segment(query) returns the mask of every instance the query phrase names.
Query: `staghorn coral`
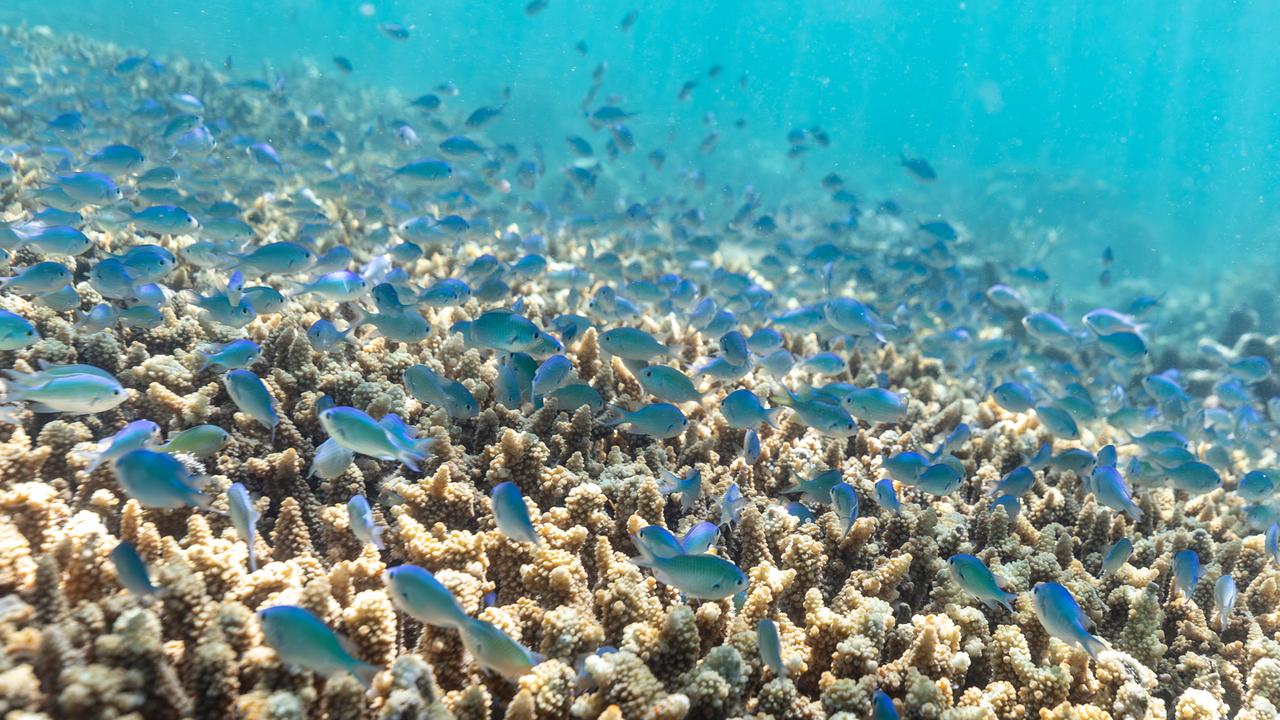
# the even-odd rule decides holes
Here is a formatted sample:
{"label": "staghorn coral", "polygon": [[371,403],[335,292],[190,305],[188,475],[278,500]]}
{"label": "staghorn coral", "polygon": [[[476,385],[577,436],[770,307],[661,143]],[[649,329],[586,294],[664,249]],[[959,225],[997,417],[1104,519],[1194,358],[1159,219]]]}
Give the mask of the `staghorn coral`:
{"label": "staghorn coral", "polygon": [[[914,341],[847,344],[820,331],[787,334],[785,347],[800,356],[840,346],[847,362],[831,380],[900,391],[910,404],[900,423],[861,423],[849,438],[823,438],[790,412],[759,428],[760,456],[751,463],[719,403],[737,386],[781,402],[771,379],[753,371],[735,383],[698,376],[701,398],[682,404],[690,428],[662,442],[612,429],[591,409],[522,397],[519,411],[496,404],[497,356],[446,329],[496,306],[475,296],[460,307],[425,310],[432,336],[418,344],[371,336],[364,330],[330,354],[313,350],[305,331],[319,317],[352,319],[351,309],[306,297],[239,330],[204,321],[180,298],[165,303],[161,327],[77,333],[68,314],[4,292],[0,303],[32,319],[46,339],[0,356],[5,369],[34,372],[42,361],[88,363],[118,375],[129,399],[109,412],[62,417],[8,405],[0,439],[0,711],[6,717],[494,718],[865,718],[875,689],[889,692],[906,717],[953,719],[1274,717],[1280,707],[1280,576],[1236,493],[1242,469],[1276,460],[1272,448],[1234,448],[1226,459],[1228,488],[1190,500],[1166,488],[1143,489],[1137,524],[1103,506],[1073,471],[1041,468],[1015,519],[983,494],[1046,441],[1056,452],[1128,439],[1105,422],[1092,423],[1080,444],[1052,440],[1036,414],[1009,412],[988,397],[947,358],[933,357]],[[187,458],[220,512],[232,481],[246,485],[264,516],[255,529],[259,571],[249,573],[246,548],[229,517],[187,509],[149,509],[125,494],[108,465],[88,473],[85,451],[137,418],[155,420],[167,435],[206,421],[230,431],[229,444],[210,458]],[[652,524],[683,535],[699,520],[720,521],[720,498],[732,482],[748,499],[738,522],[722,524],[714,553],[738,563],[750,580],[745,597],[710,602],[688,597],[633,561],[632,532]],[[457,629],[426,627],[392,604],[381,574],[402,562],[429,568],[471,616],[484,618],[546,657],[518,679],[497,677],[466,654]],[[395,412],[433,445],[419,472],[363,455],[337,478],[309,478],[307,470],[326,434],[316,415],[324,395],[382,418]],[[344,635],[355,655],[383,669],[368,690],[345,672],[323,680],[283,663],[266,642],[254,612],[281,603],[306,607]],[[216,369],[198,369],[197,345],[245,337],[261,344],[260,374],[282,417],[274,438],[230,402]],[[960,491],[938,500],[900,482],[901,516],[873,502],[888,457],[907,450],[933,451],[962,422],[973,434],[951,450],[967,476]],[[212,70],[174,57],[176,71],[202,80],[207,101],[235,123],[259,123],[273,137],[300,140],[306,110],[246,99]],[[1066,584],[1111,647],[1095,658],[1046,634],[1024,595],[1040,581]],[[565,351],[579,379],[628,410],[647,400],[630,363],[601,349],[603,325],[586,329]],[[815,522],[779,501],[780,488],[817,467],[836,467],[861,498],[861,515],[846,533],[826,502],[808,503]],[[503,222],[403,264],[410,279],[466,276],[468,264],[511,253]],[[332,234],[315,238],[321,252],[341,242],[368,253],[371,236],[399,238],[401,229],[376,217],[353,196],[316,198]],[[946,558],[974,552],[1022,594],[1013,613],[982,607],[946,576]],[[418,362],[464,384],[480,405],[474,417],[455,417],[408,394],[400,375]],[[718,339],[689,325],[682,313],[644,313],[635,323],[669,342],[681,369],[717,352]],[[524,491],[541,544],[512,544],[499,533],[487,491],[508,480]],[[33,28],[3,30],[38,61],[64,51],[113,69],[126,51],[47,35]],[[533,280],[518,283],[529,317],[544,327],[590,298]],[[129,594],[107,554],[122,539],[134,543],[161,591],[150,601]],[[259,193],[241,215],[259,237],[302,238],[304,223]],[[21,193],[48,178],[36,161],[15,152],[15,182],[2,184],[5,223],[37,210]],[[1209,573],[1190,599],[1171,594],[1169,555],[1183,547],[1197,550]],[[341,132],[355,138],[377,98],[356,91],[320,104]],[[695,469],[704,477],[703,495],[687,515],[658,489],[660,470],[683,474]],[[369,498],[388,547],[376,548],[353,536],[344,503],[357,492]],[[195,237],[152,238],[124,229],[90,231],[102,250],[116,251],[147,241],[180,252]],[[1213,621],[1211,582],[1227,572],[1240,586],[1238,606],[1224,632]],[[780,627],[786,677],[765,666],[754,628],[766,616]],[[191,91],[167,73],[118,87],[130,101]],[[1122,569],[1102,577],[1102,554],[1121,536],[1134,540],[1136,553]],[[206,290],[216,273],[183,265],[167,280],[175,290]],[[587,261],[573,236],[548,233],[559,263]],[[1187,383],[1205,409],[1222,408],[1203,367]],[[1245,334],[1233,351],[1279,358],[1276,340]],[[6,127],[28,127],[34,119],[7,101],[0,108]],[[456,199],[416,197],[436,216],[462,211]],[[343,152],[332,168],[341,178],[370,169]],[[313,189],[286,174],[276,197],[303,197]],[[625,269],[628,279],[665,258],[663,249]],[[596,238],[615,257],[633,238]],[[757,312],[743,297],[728,300],[744,320]],[[103,299],[89,282],[76,285],[85,304]],[[296,92],[315,98],[319,79],[303,77]],[[1022,336],[1017,322],[981,338]],[[40,257],[24,247],[13,254],[23,265]],[[787,388],[815,380],[798,368]],[[1197,437],[1197,457],[1212,449]],[[1122,444],[1126,461],[1142,454]]]}

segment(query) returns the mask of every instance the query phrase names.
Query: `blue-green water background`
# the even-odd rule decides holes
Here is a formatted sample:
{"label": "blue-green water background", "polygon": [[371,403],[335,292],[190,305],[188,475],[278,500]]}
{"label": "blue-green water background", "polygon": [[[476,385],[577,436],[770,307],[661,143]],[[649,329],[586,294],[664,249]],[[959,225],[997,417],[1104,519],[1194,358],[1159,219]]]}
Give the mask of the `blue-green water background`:
{"label": "blue-green water background", "polygon": [[[799,174],[809,181],[836,170],[869,199],[901,197],[916,215],[938,212],[967,225],[1006,258],[1042,259],[1060,281],[1093,284],[1102,247],[1113,246],[1119,278],[1149,278],[1156,289],[1175,284],[1201,288],[1210,301],[1239,274],[1273,279],[1280,275],[1279,197],[1280,60],[1274,50],[1280,31],[1280,3],[1215,0],[1057,0],[1053,2],[836,0],[669,3],[551,1],[535,18],[524,15],[525,1],[378,0],[370,18],[352,0],[9,0],[0,6],[0,22],[40,24],[158,53],[175,52],[221,65],[230,56],[237,77],[263,76],[264,63],[290,72],[309,63],[334,79],[335,93],[363,84],[389,86],[413,97],[448,79],[461,87],[460,108],[498,103],[504,86],[513,91],[504,119],[488,131],[493,139],[545,145],[551,154],[562,153],[565,134],[587,134],[579,104],[598,62],[609,63],[601,99],[614,92],[638,116],[631,123],[644,151],[664,146],[678,169],[703,168],[714,183],[753,184],[778,203]],[[1011,244],[1004,230],[1011,215],[1031,216],[1060,229],[1058,244],[1046,253],[1035,235]],[[833,143],[798,162],[786,159],[786,131],[814,124],[827,130]],[[895,163],[903,148],[930,159],[941,175],[939,183],[920,188]],[[714,113],[721,131],[720,147],[710,159],[696,154],[708,111]],[[414,26],[410,41],[395,43],[376,31],[381,20]],[[675,103],[676,92],[690,78],[701,78],[690,103]],[[330,62],[334,54],[350,58],[357,71],[342,78]],[[619,32],[619,19],[634,6],[640,14],[630,33]],[[718,81],[708,81],[704,72],[717,63],[726,69]],[[649,193],[681,190],[671,179]],[[581,39],[590,50],[584,58],[573,47]]]}

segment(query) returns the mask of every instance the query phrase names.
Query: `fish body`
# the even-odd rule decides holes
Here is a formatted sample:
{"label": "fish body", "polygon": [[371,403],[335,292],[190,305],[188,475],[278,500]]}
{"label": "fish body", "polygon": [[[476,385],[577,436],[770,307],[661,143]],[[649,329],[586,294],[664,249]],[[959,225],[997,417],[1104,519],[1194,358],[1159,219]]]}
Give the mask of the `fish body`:
{"label": "fish body", "polygon": [[229,396],[240,411],[270,430],[273,442],[276,429],[280,421],[275,402],[266,386],[258,376],[244,369],[232,369],[223,378],[224,385]]}
{"label": "fish body", "polygon": [[671,586],[691,597],[707,600],[720,600],[728,598],[745,589],[748,582],[745,574],[732,562],[713,555],[694,555],[685,554],[667,558],[656,557],[638,560],[639,565],[650,568],[657,579],[664,584]]}
{"label": "fish body", "polygon": [[459,628],[463,646],[479,664],[509,679],[514,680],[527,673],[539,662],[539,658],[492,623],[468,618],[466,622]]}
{"label": "fish body", "polygon": [[459,628],[466,624],[470,619],[452,592],[446,587],[430,572],[416,565],[404,564],[385,570],[382,579],[394,604],[407,614],[422,623],[442,628]]}
{"label": "fish body", "polygon": [[1096,660],[1099,652],[1108,648],[1106,642],[1089,632],[1094,623],[1083,612],[1077,602],[1068,590],[1060,584],[1051,582],[1041,582],[1033,588],[1033,608],[1045,631],[1050,635],[1070,645],[1077,644]]}
{"label": "fish body", "polygon": [[852,527],[858,516],[859,502],[857,492],[851,485],[841,482],[833,486],[830,491],[830,501],[840,523],[842,535],[846,535]]}
{"label": "fish body", "polygon": [[675,368],[663,365],[648,365],[633,372],[637,381],[645,391],[663,401],[671,403],[693,402],[701,399],[702,395],[696,388],[692,380]]}
{"label": "fish body", "polygon": [[352,407],[338,406],[319,412],[318,418],[324,430],[340,445],[354,452],[372,457],[379,460],[392,460],[399,461],[411,470],[417,472],[426,455],[422,452],[400,447],[381,424],[362,411]]}
{"label": "fish body", "polygon": [[781,640],[777,625],[773,620],[766,618],[760,620],[757,626],[757,643],[761,659],[774,673],[778,677],[783,678],[787,677],[787,669],[783,662]]}
{"label": "fish body", "polygon": [[300,667],[326,677],[339,672],[348,672],[354,675],[366,686],[370,685],[379,668],[354,658],[344,647],[341,639],[325,623],[309,611],[297,606],[281,605],[259,611],[258,616],[266,643],[272,648],[283,663]]}
{"label": "fish body", "polygon": [[1237,594],[1237,586],[1231,575],[1222,575],[1215,583],[1214,591],[1215,605],[1219,619],[1219,632],[1225,632],[1228,626],[1229,617],[1235,605]]}
{"label": "fish body", "polygon": [[158,592],[158,588],[152,583],[145,563],[132,543],[123,540],[109,553],[117,573],[117,577],[122,586],[134,594],[146,598],[152,597]]}
{"label": "fish body", "polygon": [[683,513],[688,513],[700,497],[702,489],[702,476],[698,470],[693,470],[686,477],[682,478],[664,469],[661,473],[662,481],[658,490],[665,495],[680,493],[681,497],[681,508]]}
{"label": "fish body", "polygon": [[670,355],[671,351],[647,332],[638,329],[626,327],[620,327],[606,331],[598,336],[598,341],[601,348],[611,354],[627,360],[650,361],[657,358]]}
{"label": "fish body", "polygon": [[513,541],[539,544],[541,540],[534,526],[524,498],[519,489],[514,483],[508,481],[496,485],[491,492],[491,504],[496,524],[504,536]]}
{"label": "fish body", "polygon": [[877,501],[879,505],[895,515],[902,516],[902,506],[895,489],[893,479],[885,478],[876,482],[874,488]]}
{"label": "fish body", "polygon": [[157,446],[156,450],[169,453],[183,453],[199,457],[205,457],[213,454],[230,442],[230,434],[218,425],[204,424],[184,430],[172,437],[166,442]]}
{"label": "fish body", "polygon": [[209,506],[210,498],[200,490],[201,481],[192,475],[185,465],[168,454],[144,448],[130,451],[115,459],[112,465],[117,481],[129,496],[136,499],[145,507],[164,508],[196,507],[203,509]]}
{"label": "fish body", "polygon": [[832,489],[842,482],[843,475],[839,469],[829,469],[818,473],[809,478],[797,479],[779,492],[783,494],[802,494],[805,499],[812,503],[825,503],[830,502]]}
{"label": "fish body", "polygon": [[1201,564],[1197,553],[1190,549],[1184,549],[1174,554],[1172,563],[1174,584],[1184,597],[1190,600],[1196,588],[1205,571]]}
{"label": "fish body", "polygon": [[256,572],[257,568],[254,546],[254,541],[257,523],[261,515],[254,506],[247,490],[241,483],[232,483],[227,492],[229,509],[228,514],[237,533],[246,544],[248,551],[248,557],[250,572]]}
{"label": "fish body", "polygon": [[5,310],[0,310],[0,351],[7,351],[18,350],[31,345],[39,341],[41,337],[33,324],[21,315]]}
{"label": "fish body", "polygon": [[1126,514],[1136,522],[1141,521],[1144,514],[1132,499],[1128,486],[1118,470],[1111,466],[1099,466],[1094,469],[1089,481],[1090,487],[1101,505]]}
{"label": "fish body", "polygon": [[196,355],[199,361],[195,372],[199,372],[211,366],[216,366],[225,370],[245,370],[261,358],[261,349],[253,340],[239,339],[211,348],[206,351],[196,351]]}
{"label": "fish body", "polygon": [[1117,572],[1130,558],[1134,550],[1132,541],[1126,537],[1122,537],[1113,543],[1108,549],[1104,556],[1101,567],[1101,574],[1105,576]]}
{"label": "fish body", "polygon": [[659,439],[671,439],[683,433],[688,424],[688,420],[679,408],[669,403],[654,403],[642,407],[634,411],[626,411],[616,407],[613,408],[613,416],[601,421],[608,425],[627,425],[627,431],[636,434],[645,435]]}
{"label": "fish body", "polygon": [[868,388],[856,389],[845,395],[841,401],[853,416],[872,423],[895,423],[904,421],[908,410],[906,400],[896,393],[882,388]]}
{"label": "fish body", "polygon": [[160,435],[160,427],[155,423],[149,420],[137,420],[128,424],[109,439],[99,443],[98,449],[87,467],[86,472],[92,473],[96,468],[104,463],[109,464],[122,455],[136,449],[154,447],[158,442]]}
{"label": "fish body", "polygon": [[25,374],[14,371],[6,371],[8,379],[4,381],[6,399],[11,402],[25,402],[28,408],[37,413],[59,413],[71,415],[93,414],[113,409],[125,401],[128,395],[118,380],[108,374],[81,372],[50,375],[47,371],[33,374]]}
{"label": "fish body", "polygon": [[382,538],[383,528],[379,526],[373,516],[369,503],[363,495],[353,495],[346,505],[349,523],[353,533],[362,543],[371,545],[380,550],[384,548]]}
{"label": "fish body", "polygon": [[957,554],[948,558],[948,569],[953,580],[964,590],[990,608],[1000,606],[1010,612],[1014,611],[1011,602],[1018,596],[1003,589],[998,577],[976,556],[968,554]]}
{"label": "fish body", "polygon": [[849,413],[838,404],[829,403],[819,399],[802,399],[792,391],[787,390],[789,402],[783,403],[792,410],[799,421],[824,436],[835,438],[849,437],[857,433],[857,423]]}
{"label": "fish body", "polygon": [[765,408],[756,395],[748,389],[742,388],[730,393],[723,399],[720,406],[721,412],[730,427],[741,429],[753,429],[762,424],[766,424],[772,427],[777,428],[775,418],[782,408]]}

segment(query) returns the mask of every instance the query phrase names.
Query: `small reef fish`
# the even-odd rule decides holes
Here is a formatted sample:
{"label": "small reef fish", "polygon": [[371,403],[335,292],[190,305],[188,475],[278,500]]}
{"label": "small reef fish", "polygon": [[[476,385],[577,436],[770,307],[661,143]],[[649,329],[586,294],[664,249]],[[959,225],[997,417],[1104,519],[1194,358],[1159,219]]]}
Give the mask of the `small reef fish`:
{"label": "small reef fish", "polygon": [[283,663],[300,667],[326,677],[341,672],[351,673],[367,687],[371,684],[379,668],[355,658],[344,648],[341,639],[325,623],[308,610],[295,606],[281,605],[258,611],[258,616],[266,642],[276,653]]}

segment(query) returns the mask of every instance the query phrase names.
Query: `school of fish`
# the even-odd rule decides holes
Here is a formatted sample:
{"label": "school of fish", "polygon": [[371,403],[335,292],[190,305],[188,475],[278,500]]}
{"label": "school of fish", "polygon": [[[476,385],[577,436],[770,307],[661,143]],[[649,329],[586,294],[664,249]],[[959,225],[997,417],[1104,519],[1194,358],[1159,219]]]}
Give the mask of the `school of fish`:
{"label": "school of fish", "polygon": [[[70,717],[100,701],[137,717],[930,717],[1263,717],[1280,704],[1280,502],[1278,342],[1258,336],[1185,348],[1161,334],[1178,323],[1159,294],[1126,296],[1026,267],[982,262],[983,239],[932,207],[866,194],[834,173],[786,198],[762,197],[746,179],[713,187],[698,160],[732,141],[713,127],[690,156],[640,133],[640,115],[600,67],[581,106],[581,131],[556,152],[502,142],[507,97],[478,101],[446,83],[410,100],[341,87],[359,68],[336,56],[337,75],[273,72],[265,79],[24,28],[0,33],[7,74],[0,92],[0,367],[0,548],[0,640],[7,650],[0,677],[36,689],[0,699],[28,717]],[[87,675],[131,668],[133,706]],[[826,143],[828,129],[802,128],[779,140],[797,155]],[[900,170],[927,188],[946,173],[904,153]],[[718,80],[719,67],[681,86],[674,102]],[[382,23],[387,40],[413,42],[415,28]]]}

